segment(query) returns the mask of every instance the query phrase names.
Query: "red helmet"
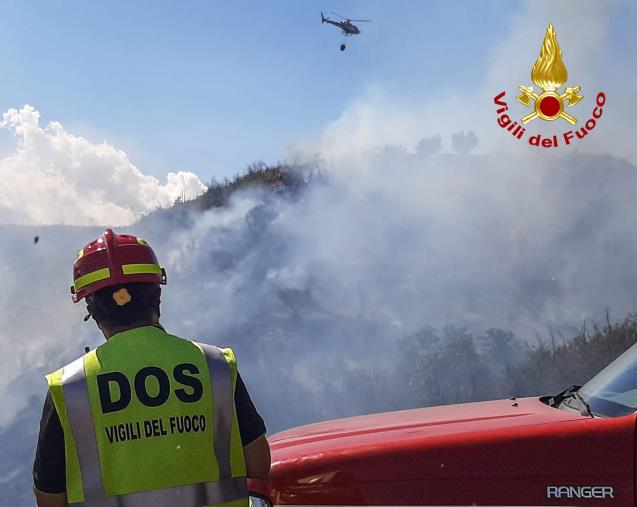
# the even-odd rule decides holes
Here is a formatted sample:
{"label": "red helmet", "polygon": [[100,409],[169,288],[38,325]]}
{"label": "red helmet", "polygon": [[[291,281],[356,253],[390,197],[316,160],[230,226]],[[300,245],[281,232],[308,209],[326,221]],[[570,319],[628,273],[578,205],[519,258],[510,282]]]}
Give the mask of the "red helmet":
{"label": "red helmet", "polygon": [[88,295],[106,287],[134,282],[140,282],[166,284],[166,274],[164,269],[160,267],[154,252],[148,243],[142,239],[135,236],[115,233],[108,228],[101,237],[86,245],[78,254],[73,267],[73,274],[74,284],[71,288],[72,299],[76,303]]}

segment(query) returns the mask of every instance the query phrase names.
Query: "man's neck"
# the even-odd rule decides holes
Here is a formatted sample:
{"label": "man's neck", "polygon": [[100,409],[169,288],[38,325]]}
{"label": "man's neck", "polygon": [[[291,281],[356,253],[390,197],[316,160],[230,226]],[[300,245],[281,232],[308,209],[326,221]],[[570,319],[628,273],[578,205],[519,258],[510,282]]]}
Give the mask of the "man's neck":
{"label": "man's neck", "polygon": [[163,330],[163,328],[159,322],[150,322],[144,322],[136,323],[129,325],[125,326],[121,326],[110,328],[102,327],[101,329],[107,341],[113,336],[120,333],[133,329],[141,327],[152,326],[157,327]]}

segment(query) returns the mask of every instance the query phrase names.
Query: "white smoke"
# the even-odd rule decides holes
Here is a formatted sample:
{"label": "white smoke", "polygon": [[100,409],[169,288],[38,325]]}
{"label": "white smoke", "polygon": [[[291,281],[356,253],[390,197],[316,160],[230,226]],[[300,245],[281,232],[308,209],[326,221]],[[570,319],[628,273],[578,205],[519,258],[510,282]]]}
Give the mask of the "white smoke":
{"label": "white smoke", "polygon": [[19,110],[11,109],[4,113],[2,126],[14,134],[17,144],[14,152],[0,160],[0,223],[26,224],[123,225],[132,223],[142,215],[158,207],[168,207],[177,199],[194,197],[206,189],[197,176],[190,172],[168,173],[166,184],[162,185],[155,177],[143,174],[128,158],[126,153],[106,143],[96,144],[67,132],[60,123],[52,122],[44,127],[40,125],[40,112],[28,104]]}
{"label": "white smoke", "polygon": [[[602,317],[607,306],[618,317],[633,311],[637,295],[637,279],[633,267],[637,246],[632,230],[637,218],[631,190],[637,186],[637,167],[610,156],[523,157],[510,155],[447,155],[429,150],[416,155],[400,148],[382,149],[346,166],[336,165],[328,172],[330,181],[316,181],[295,200],[267,191],[235,195],[228,207],[183,215],[177,212],[151,216],[128,230],[149,240],[168,271],[169,284],[163,292],[163,322],[172,333],[235,348],[241,371],[271,430],[309,421],[371,410],[365,399],[348,391],[366,385],[363,380],[346,388],[357,368],[385,368],[399,353],[399,338],[428,325],[438,327],[451,323],[483,330],[492,327],[513,329],[520,339],[533,339],[551,326],[576,326]],[[83,323],[83,305],[72,305],[69,296],[72,260],[77,249],[100,234],[100,228],[1,226],[0,235],[3,288],[0,294],[0,396],[4,409],[0,415],[0,428],[10,427],[24,408],[40,404],[44,391],[42,375],[81,355],[84,345],[98,346],[102,339],[92,322]],[[407,385],[395,385],[388,399],[406,394]]]}

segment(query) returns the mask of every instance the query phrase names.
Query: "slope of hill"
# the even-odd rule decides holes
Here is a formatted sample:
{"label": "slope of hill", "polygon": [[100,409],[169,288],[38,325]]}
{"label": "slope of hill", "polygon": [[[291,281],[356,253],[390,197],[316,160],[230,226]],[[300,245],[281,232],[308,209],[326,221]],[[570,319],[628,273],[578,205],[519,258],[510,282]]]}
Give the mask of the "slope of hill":
{"label": "slope of hill", "polygon": [[[318,420],[385,410],[531,393],[545,394],[582,381],[635,339],[633,318],[617,323],[613,319],[582,334],[582,322],[603,321],[606,306],[618,317],[634,312],[637,290],[634,189],[637,185],[637,167],[610,156],[517,157],[513,155],[434,155],[391,149],[379,151],[365,165],[338,165],[325,175],[310,167],[259,167],[233,181],[214,185],[201,198],[152,213],[128,229],[150,241],[168,272],[168,284],[162,295],[162,322],[174,333],[235,349],[247,387],[271,431]],[[30,505],[30,472],[40,407],[44,394],[43,374],[77,357],[86,345],[96,347],[104,340],[91,322],[85,323],[82,305],[73,306],[67,298],[71,264],[78,247],[99,234],[99,228],[2,226],[0,230],[0,267],[4,279],[0,300],[0,366],[4,372],[0,380],[0,446],[7,457],[0,469],[0,483],[8,506]]]}

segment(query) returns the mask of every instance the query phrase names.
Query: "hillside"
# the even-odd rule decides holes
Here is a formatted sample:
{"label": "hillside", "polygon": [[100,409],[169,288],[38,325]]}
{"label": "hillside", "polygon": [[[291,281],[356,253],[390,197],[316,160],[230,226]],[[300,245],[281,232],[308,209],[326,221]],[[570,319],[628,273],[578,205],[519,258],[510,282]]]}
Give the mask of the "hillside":
{"label": "hillside", "polygon": [[[568,156],[544,159],[542,165],[514,155],[472,156],[436,155],[383,149],[365,167],[337,166],[322,174],[314,167],[254,166],[233,180],[213,184],[201,197],[150,214],[134,225],[118,230],[139,234],[151,243],[169,276],[162,294],[162,323],[173,333],[234,349],[242,376],[270,432],[315,421],[366,413],[498,397],[553,394],[570,385],[582,383],[636,339],[634,305],[637,300],[637,244],[632,233],[637,211],[633,205],[637,174],[635,166],[611,156]],[[85,322],[83,305],[72,305],[68,296],[71,263],[77,248],[100,233],[100,228],[0,226],[0,255],[4,284],[0,324],[12,333],[2,343],[0,388],[5,409],[0,416],[0,445],[8,457],[0,468],[0,483],[11,505],[30,505],[30,468],[45,387],[41,376],[79,356],[86,346],[98,347],[104,340],[92,322]],[[611,308],[613,317],[604,319],[604,308]],[[398,152],[399,163],[387,163]]]}

